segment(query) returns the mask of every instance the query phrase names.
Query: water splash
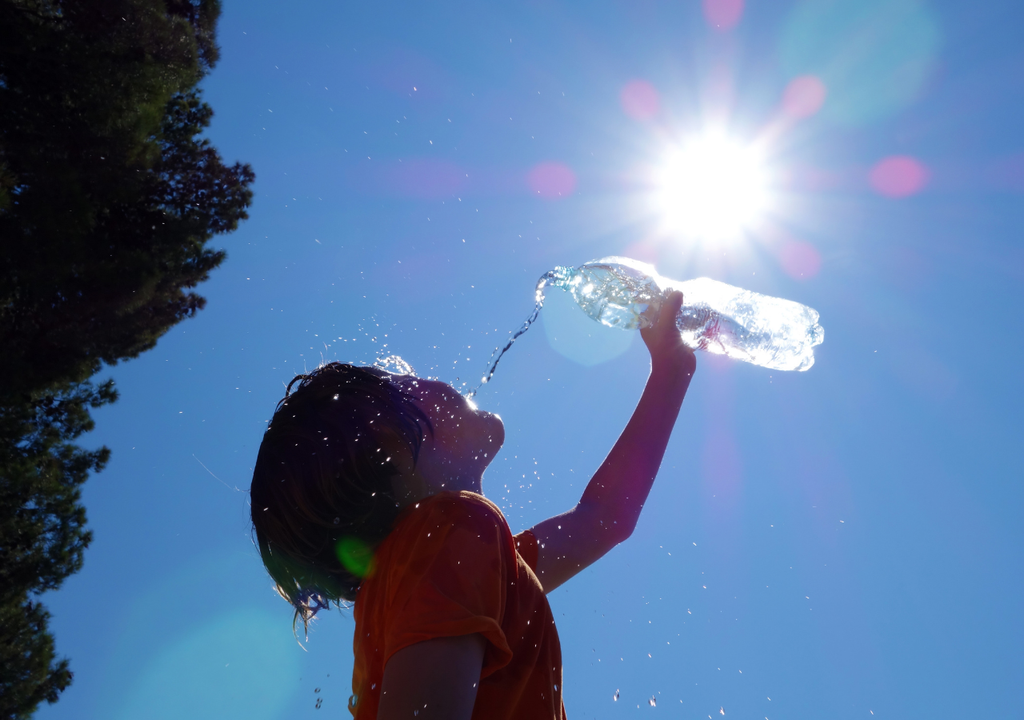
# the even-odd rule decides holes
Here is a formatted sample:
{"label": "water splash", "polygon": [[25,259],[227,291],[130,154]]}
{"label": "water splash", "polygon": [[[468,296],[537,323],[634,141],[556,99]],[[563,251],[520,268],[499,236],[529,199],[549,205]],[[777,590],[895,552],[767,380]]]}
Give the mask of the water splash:
{"label": "water splash", "polygon": [[400,375],[414,375],[415,373],[411,365],[398,355],[389,355],[382,358],[377,358],[374,362],[373,366],[390,373]]}
{"label": "water splash", "polygon": [[547,286],[554,283],[563,277],[566,269],[557,268],[542,275],[536,286],[535,293],[535,307],[533,311],[520,328],[514,333],[503,347],[494,349],[489,360],[489,370],[481,379],[477,387],[469,391],[465,396],[468,400],[474,398],[483,385],[488,383],[494,375],[499,362],[503,356],[512,346],[518,338],[526,332],[537,319],[544,303],[544,292]]}

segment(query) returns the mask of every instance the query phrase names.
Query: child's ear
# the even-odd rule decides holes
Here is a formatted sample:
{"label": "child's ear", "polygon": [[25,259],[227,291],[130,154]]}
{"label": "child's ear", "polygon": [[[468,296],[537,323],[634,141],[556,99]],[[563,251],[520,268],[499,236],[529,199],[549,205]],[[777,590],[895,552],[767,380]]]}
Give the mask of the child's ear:
{"label": "child's ear", "polygon": [[[381,454],[399,471],[390,479],[394,499],[402,506],[426,496],[426,485],[417,470],[412,451],[406,443],[399,441],[396,437],[382,443]],[[424,445],[430,441],[429,435],[423,440]],[[424,448],[421,444],[421,453]]]}
{"label": "child's ear", "polygon": [[[407,444],[396,437],[386,437],[381,443],[380,453],[383,457],[382,459],[393,464],[401,475],[411,475],[415,473],[416,465],[412,451]],[[423,444],[426,444],[430,440],[429,436],[424,439]]]}

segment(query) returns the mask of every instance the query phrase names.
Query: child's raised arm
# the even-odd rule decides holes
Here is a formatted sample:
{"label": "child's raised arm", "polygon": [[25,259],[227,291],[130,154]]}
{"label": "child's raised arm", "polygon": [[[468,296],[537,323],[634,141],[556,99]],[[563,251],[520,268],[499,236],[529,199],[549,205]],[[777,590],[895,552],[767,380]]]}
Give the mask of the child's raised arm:
{"label": "child's raised arm", "polygon": [[640,331],[652,358],[651,373],[641,398],[631,418],[609,454],[589,483],[576,507],[565,513],[539,523],[532,530],[538,542],[537,573],[545,592],[549,592],[607,553],[610,549],[630,536],[655,478],[684,397],[696,366],[694,353],[684,345],[674,322],[682,302],[682,293],[674,292],[666,299],[652,327]]}

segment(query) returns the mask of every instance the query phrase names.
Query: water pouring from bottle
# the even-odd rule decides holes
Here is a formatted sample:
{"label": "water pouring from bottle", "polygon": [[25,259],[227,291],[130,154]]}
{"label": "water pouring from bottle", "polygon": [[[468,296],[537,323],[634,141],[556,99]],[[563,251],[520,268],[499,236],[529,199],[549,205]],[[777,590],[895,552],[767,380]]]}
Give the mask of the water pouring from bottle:
{"label": "water pouring from bottle", "polygon": [[692,348],[723,355],[771,369],[805,371],[814,364],[813,348],[823,342],[824,334],[817,311],[796,302],[764,295],[707,278],[678,281],[659,276],[653,266],[624,257],[608,257],[573,268],[559,266],[540,277],[536,287],[534,311],[504,345],[493,352],[488,370],[478,385],[467,394],[470,399],[492,378],[502,357],[537,319],[542,308],[547,287],[552,285],[568,292],[587,315],[606,326],[627,329],[644,328],[649,322],[648,308],[657,307],[668,292],[676,290],[683,292],[683,304],[675,321],[686,345]]}

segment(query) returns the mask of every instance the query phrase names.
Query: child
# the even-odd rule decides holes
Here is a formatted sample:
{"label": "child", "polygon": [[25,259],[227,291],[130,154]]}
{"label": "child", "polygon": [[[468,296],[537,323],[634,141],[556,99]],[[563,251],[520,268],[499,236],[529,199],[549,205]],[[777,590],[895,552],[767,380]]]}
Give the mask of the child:
{"label": "child", "polygon": [[538,719],[563,717],[560,645],[546,595],[630,536],[653,482],[696,364],[693,353],[683,345],[674,321],[683,297],[674,292],[653,315],[652,327],[640,331],[652,357],[651,375],[633,416],[574,508],[513,537],[500,510],[481,495],[482,474],[504,441],[504,428],[498,416],[479,410],[445,383],[335,363],[294,379],[278,407],[261,444],[251,488],[252,519],[261,556],[281,595],[291,602],[304,623],[331,602],[354,601],[355,632],[352,713],[359,720],[378,718]]}

